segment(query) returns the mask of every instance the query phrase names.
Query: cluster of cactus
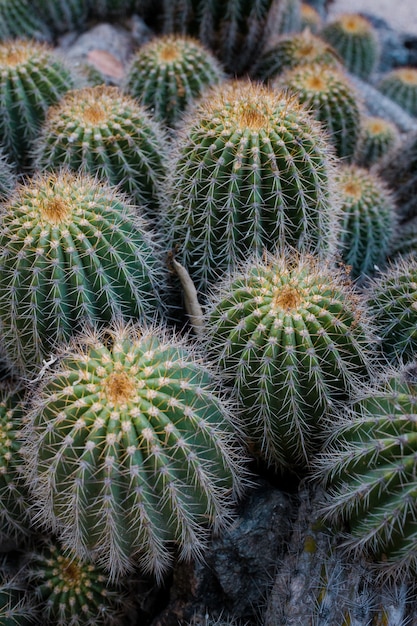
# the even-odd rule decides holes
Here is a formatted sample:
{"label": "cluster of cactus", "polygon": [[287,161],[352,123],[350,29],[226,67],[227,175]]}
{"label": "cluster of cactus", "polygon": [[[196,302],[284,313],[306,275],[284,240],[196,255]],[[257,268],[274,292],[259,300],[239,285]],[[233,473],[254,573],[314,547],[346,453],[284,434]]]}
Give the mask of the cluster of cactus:
{"label": "cluster of cactus", "polygon": [[320,35],[332,46],[333,46],[343,60],[346,67],[350,72],[364,79],[368,79],[376,68],[380,54],[380,46],[377,32],[369,20],[356,13],[340,15],[332,21],[326,24],[320,32]]}
{"label": "cluster of cactus", "polygon": [[132,59],[126,73],[125,86],[125,91],[151,110],[154,117],[170,127],[178,120],[185,108],[209,86],[217,84],[223,79],[224,75],[220,65],[216,58],[196,40],[186,36],[176,35],[169,35],[153,39],[138,50]]}
{"label": "cluster of cactus", "polygon": [[377,85],[378,90],[393,100],[413,116],[417,116],[417,69],[410,67],[403,67],[394,69],[383,75]]}

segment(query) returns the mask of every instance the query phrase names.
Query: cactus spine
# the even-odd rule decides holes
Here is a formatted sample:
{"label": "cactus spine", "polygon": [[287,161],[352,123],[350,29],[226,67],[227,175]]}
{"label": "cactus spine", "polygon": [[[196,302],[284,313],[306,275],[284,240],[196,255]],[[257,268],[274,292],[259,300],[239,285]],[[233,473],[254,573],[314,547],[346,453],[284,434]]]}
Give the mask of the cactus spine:
{"label": "cactus spine", "polygon": [[53,54],[53,50],[43,44],[21,40],[10,40],[0,44],[0,130],[1,142],[10,158],[21,166],[26,165],[40,126],[44,121],[47,109],[54,104],[75,84],[70,72],[59,58]]}
{"label": "cactus spine", "polygon": [[27,591],[26,581],[18,574],[12,575],[1,567],[0,572],[0,619],[2,626],[29,626],[38,622],[37,608]]}
{"label": "cactus spine", "polygon": [[410,67],[401,67],[392,70],[383,76],[377,85],[378,90],[398,104],[405,110],[413,116],[417,116],[417,69]]}
{"label": "cactus spine", "polygon": [[217,84],[223,79],[224,75],[219,63],[214,56],[197,41],[189,37],[174,35],[155,38],[140,48],[134,56],[127,71],[125,90],[142,104],[148,107],[156,119],[171,126],[178,120],[185,108],[209,86]]}
{"label": "cactus spine", "polygon": [[118,316],[152,321],[164,309],[160,293],[165,274],[159,256],[158,249],[144,223],[133,207],[111,189],[84,175],[62,172],[57,174],[43,174],[18,187],[16,193],[4,208],[0,223],[0,317],[2,328],[2,346],[12,363],[21,369],[38,364],[53,351],[57,342],[68,339],[82,320],[92,323],[105,323]]}
{"label": "cactus spine", "polygon": [[121,190],[131,195],[135,202],[144,206],[149,216],[155,217],[159,210],[161,180],[165,174],[165,139],[160,127],[151,117],[133,98],[123,95],[117,88],[102,85],[75,90],[68,93],[57,106],[52,108],[49,112],[37,146],[36,166],[40,169],[54,170],[63,164],[75,171],[82,170],[98,177],[112,185],[118,185]]}
{"label": "cactus spine", "polygon": [[331,245],[337,211],[330,190],[332,165],[327,142],[320,126],[295,99],[260,86],[247,83],[230,82],[213,89],[190,113],[181,128],[168,187],[172,194],[172,201],[166,212],[167,239],[172,247],[178,245],[182,261],[199,289],[205,290],[208,283],[247,257],[248,253],[288,245],[326,255]]}
{"label": "cactus spine", "polygon": [[369,78],[378,63],[380,54],[380,46],[377,32],[369,21],[365,18],[356,13],[339,15],[337,18],[325,25],[321,32],[321,36],[332,46],[333,46],[343,60],[348,70],[354,74],[365,80]]}
{"label": "cactus spine", "polygon": [[209,527],[222,528],[230,518],[234,497],[242,491],[245,463],[231,418],[231,403],[223,396],[211,367],[206,365],[185,342],[175,338],[162,328],[150,328],[119,325],[100,334],[96,332],[81,336],[62,355],[58,369],[45,378],[34,402],[26,432],[25,456],[28,468],[28,480],[39,503],[39,518],[58,532],[64,543],[80,557],[88,557],[109,571],[111,579],[130,570],[136,562],[146,571],[160,579],[172,561],[172,548],[176,544],[179,558],[200,557],[209,535]]}
{"label": "cactus spine", "polygon": [[342,273],[329,265],[321,264],[315,257],[283,255],[262,261],[253,258],[244,269],[223,282],[208,304],[208,346],[236,389],[241,403],[244,407],[245,433],[267,461],[281,469],[289,468],[301,472],[310,464],[310,459],[320,448],[325,430],[325,417],[331,413],[335,402],[345,399],[351,394],[358,378],[369,376],[372,341],[364,307]]}

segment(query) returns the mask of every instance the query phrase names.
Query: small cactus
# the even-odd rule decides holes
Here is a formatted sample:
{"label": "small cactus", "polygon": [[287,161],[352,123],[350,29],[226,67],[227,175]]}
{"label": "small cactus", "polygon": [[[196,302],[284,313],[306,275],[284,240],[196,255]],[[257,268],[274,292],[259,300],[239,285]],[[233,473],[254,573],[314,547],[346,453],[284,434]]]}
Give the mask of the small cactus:
{"label": "small cactus", "polygon": [[162,130],[146,110],[131,97],[123,95],[117,87],[101,85],[70,91],[57,106],[50,109],[36,147],[36,168],[52,170],[64,165],[75,171],[81,170],[97,176],[112,185],[118,185],[120,189],[130,195],[136,203],[144,205],[148,216],[154,218],[159,211],[161,181],[165,174],[166,144]]}
{"label": "small cactus", "polygon": [[33,594],[38,602],[44,618],[55,626],[114,626],[123,624],[123,616],[126,620],[126,600],[119,586],[110,583],[106,574],[94,565],[87,561],[82,561],[76,557],[62,550],[58,543],[49,539],[43,546],[30,553],[28,557],[27,574]]}
{"label": "small cactus", "polygon": [[402,67],[393,69],[384,75],[376,85],[379,91],[390,98],[413,116],[417,116],[417,69],[412,67]]}
{"label": "small cactus", "polygon": [[416,486],[416,442],[417,370],[415,362],[406,367],[387,371],[378,384],[364,390],[339,419],[330,426],[330,443],[317,462],[317,477],[322,479],[327,492],[322,505],[322,515],[332,523],[347,522],[349,531],[344,541],[345,550],[375,561],[381,573],[403,576],[409,571],[414,575],[417,569]]}
{"label": "small cactus", "polygon": [[363,116],[361,124],[361,132],[355,156],[355,162],[360,166],[369,168],[376,163],[399,143],[400,139],[400,135],[398,130],[394,123],[377,116]]}
{"label": "small cactus", "polygon": [[209,86],[219,83],[223,79],[224,74],[216,58],[196,40],[189,37],[177,35],[169,35],[162,37],[157,37],[140,47],[132,59],[127,72],[125,84],[125,91],[149,108],[155,118],[171,127],[178,120],[185,108]]}
{"label": "small cactus", "polygon": [[0,0],[0,41],[10,40],[16,38],[32,39],[40,41],[49,42],[52,40],[52,35],[46,23],[34,12],[32,3],[28,0]]}
{"label": "small cactus", "polygon": [[361,120],[361,112],[358,95],[343,71],[317,63],[296,67],[277,78],[271,83],[271,87],[285,89],[294,94],[301,104],[305,105],[316,119],[322,123],[328,134],[328,139],[335,148],[336,155],[345,161],[351,161],[356,150],[360,134]]}
{"label": "small cactus", "polygon": [[27,165],[32,148],[48,108],[58,102],[65,92],[74,86],[74,80],[71,74],[59,57],[54,54],[53,50],[44,44],[16,39],[0,43],[0,141],[11,160],[22,166]]}
{"label": "small cactus", "polygon": [[381,349],[388,360],[394,364],[398,362],[407,363],[414,359],[417,349],[417,260],[412,254],[405,257],[399,257],[383,272],[375,277],[367,286],[366,292],[369,308],[374,320],[378,335],[381,339]]}
{"label": "small cactus", "polygon": [[283,255],[263,260],[251,259],[245,268],[223,281],[208,302],[207,342],[208,347],[237,391],[241,403],[244,407],[245,433],[262,456],[271,464],[280,469],[290,469],[303,472],[325,437],[325,417],[331,413],[335,403],[350,396],[358,379],[369,376],[373,342],[364,306],[342,272],[309,256]]}
{"label": "small cactus", "polygon": [[339,250],[343,261],[350,267],[351,277],[357,278],[372,274],[382,265],[386,262],[397,223],[396,208],[391,194],[383,182],[377,175],[355,165],[340,166],[335,176],[335,181],[338,189],[341,206],[341,222],[338,231]]}
{"label": "small cactus", "polygon": [[380,57],[380,46],[377,32],[369,20],[356,13],[340,15],[336,18],[324,26],[320,34],[331,46],[333,46],[343,60],[347,69],[352,73],[363,79],[367,80],[375,69]]}
{"label": "small cactus", "polygon": [[0,216],[0,319],[2,327],[2,346],[11,363],[22,370],[40,364],[54,349],[56,342],[68,339],[80,323],[87,321],[91,323],[108,322],[114,317],[123,316],[129,319],[153,320],[164,309],[160,293],[165,275],[156,244],[136,210],[110,188],[84,175],[61,172],[57,174],[44,173],[19,186]]}
{"label": "small cactus", "polygon": [[61,354],[58,367],[45,376],[29,413],[25,439],[28,483],[33,487],[36,500],[39,504],[39,520],[58,532],[64,544],[80,558],[88,557],[106,569],[112,579],[132,569],[135,563],[159,580],[171,563],[174,545],[180,558],[200,557],[212,527],[218,530],[224,527],[230,518],[235,496],[242,491],[246,475],[244,455],[237,439],[236,420],[231,411],[232,406],[219,387],[213,368],[190,346],[161,327],[127,326],[119,324],[100,333],[92,331],[79,337]]}
{"label": "small cactus", "polygon": [[294,98],[259,85],[231,81],[211,90],[186,117],[180,129],[175,155],[170,169],[172,177],[168,182],[168,190],[172,195],[172,200],[167,208],[165,221],[168,241],[172,247],[178,246],[179,253],[197,288],[204,291],[209,283],[233,267],[250,253],[287,245],[327,255],[333,239],[337,208],[333,201],[330,182],[332,163],[327,142],[321,127]]}
{"label": "small cactus", "polygon": [[305,30],[301,33],[297,33],[289,35],[284,35],[272,41],[262,54],[260,54],[250,69],[251,76],[260,80],[266,81],[272,79],[286,71],[296,67],[318,63],[324,66],[335,67],[341,67],[341,61],[336,52],[330,45],[321,38],[312,34],[309,30]]}

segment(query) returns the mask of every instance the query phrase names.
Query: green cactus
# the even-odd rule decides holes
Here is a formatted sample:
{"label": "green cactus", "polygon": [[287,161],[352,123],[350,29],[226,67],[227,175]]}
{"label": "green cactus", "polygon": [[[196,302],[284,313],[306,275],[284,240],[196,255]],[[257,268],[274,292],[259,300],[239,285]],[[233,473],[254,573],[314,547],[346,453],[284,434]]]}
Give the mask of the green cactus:
{"label": "green cactus", "polygon": [[303,31],[307,28],[312,34],[317,34],[322,27],[322,21],[321,17],[319,13],[314,7],[310,5],[306,2],[302,2],[300,9],[301,19],[301,23],[300,30]]}
{"label": "green cactus", "polygon": [[22,388],[17,390],[6,383],[2,383],[0,389],[0,541],[10,540],[18,543],[31,533],[31,524],[29,512],[29,495],[22,477],[22,466],[23,460],[20,453],[21,442],[20,433],[25,420],[25,413],[23,403],[24,392]]}
{"label": "green cactus", "polygon": [[352,73],[364,79],[368,79],[378,64],[380,55],[380,46],[377,32],[369,20],[356,13],[340,15],[336,18],[324,26],[320,34],[323,39],[333,46],[343,60],[348,70]]}
{"label": "green cactus", "polygon": [[30,553],[28,558],[27,573],[32,592],[39,603],[43,616],[47,622],[56,626],[88,626],[121,625],[126,618],[126,609],[129,605],[119,585],[111,584],[106,574],[88,561],[83,561],[63,550],[58,543],[49,539],[43,546]]}
{"label": "green cactus", "polygon": [[37,608],[27,589],[26,581],[19,574],[11,575],[1,567],[0,572],[0,622],[2,626],[29,626],[38,622]]}
{"label": "green cactus", "polygon": [[149,217],[156,218],[160,208],[161,182],[165,175],[165,164],[167,148],[164,134],[158,123],[151,118],[150,114],[131,97],[123,95],[117,87],[100,85],[71,91],[61,101],[57,106],[50,109],[42,131],[37,143],[35,164],[38,169],[54,170],[58,167],[65,165],[75,171],[82,170],[100,178],[130,195],[136,203],[143,205]]}
{"label": "green cactus", "polygon": [[305,30],[301,33],[281,36],[276,40],[271,42],[264,52],[258,56],[250,70],[251,76],[260,80],[266,81],[275,77],[281,74],[285,71],[296,67],[318,63],[322,65],[336,68],[341,66],[341,61],[336,52],[330,45],[321,38],[312,34],[309,30]]}
{"label": "green cactus", "polygon": [[0,0],[0,41],[12,39],[16,37],[50,42],[52,39],[52,35],[47,25],[33,10],[32,3],[27,0]]}
{"label": "green cactus", "polygon": [[375,277],[367,286],[366,293],[369,307],[375,323],[378,335],[381,339],[381,348],[387,359],[394,364],[400,362],[407,363],[414,359],[417,349],[417,261],[412,254],[405,257],[399,257],[383,272]]}
{"label": "green cactus", "polygon": [[322,123],[328,134],[328,139],[335,148],[337,156],[348,162],[352,161],[359,140],[361,123],[361,111],[359,101],[359,96],[343,71],[336,68],[332,68],[316,62],[310,65],[302,65],[284,73],[272,82],[271,87],[285,89],[296,96],[300,103],[306,106],[314,117]]}
{"label": "green cactus", "polygon": [[17,182],[17,178],[15,170],[1,148],[0,149],[0,201],[5,201],[12,192],[15,187]]}
{"label": "green cactus", "polygon": [[221,530],[229,521],[235,496],[242,491],[246,475],[244,455],[237,441],[235,415],[232,422],[231,403],[220,390],[213,368],[182,340],[160,327],[149,328],[120,325],[111,329],[82,335],[61,355],[59,366],[44,378],[29,416],[26,431],[25,457],[27,461],[27,477],[39,506],[39,518],[58,532],[64,543],[80,557],[88,556],[109,571],[111,579],[130,570],[135,564],[160,579],[171,563],[173,546],[177,546],[177,556],[187,559],[200,556],[212,527]]}
{"label": "green cactus", "polygon": [[334,403],[350,396],[358,378],[369,376],[373,342],[364,306],[342,272],[312,256],[282,255],[264,260],[252,259],[243,270],[224,280],[208,303],[207,341],[208,347],[236,389],[240,402],[244,406],[245,432],[263,458],[280,469],[288,468],[302,473],[310,463],[311,456],[319,450],[325,433],[326,416],[332,413]]}
{"label": "green cactus", "polygon": [[0,131],[1,143],[9,157],[21,166],[26,165],[39,129],[45,118],[47,109],[58,101],[74,84],[74,80],[69,70],[51,48],[44,44],[16,39],[0,43]]}
{"label": "green cactus", "polygon": [[161,37],[157,37],[140,47],[132,59],[127,71],[125,82],[125,92],[134,97],[142,104],[148,107],[156,119],[171,126],[180,118],[185,108],[209,86],[217,84],[224,78],[224,74],[216,58],[196,40],[186,36],[176,35],[168,35]]}
{"label": "green cactus", "polygon": [[402,576],[409,571],[415,574],[417,565],[416,490],[416,442],[417,370],[415,362],[398,370],[389,370],[373,388],[365,388],[339,419],[329,426],[330,442],[317,464],[316,478],[321,478],[327,492],[322,505],[322,515],[335,524],[344,521],[348,524],[349,533],[344,541],[344,547],[348,551],[375,561],[382,573]]}
{"label": "green cactus", "polygon": [[284,34],[286,33],[297,32],[301,30],[301,0],[280,0],[277,4],[278,17],[276,26],[270,36],[273,36],[279,33]]}
{"label": "green cactus", "polygon": [[57,33],[61,33],[67,31],[80,29],[81,27],[85,26],[90,5],[90,0],[35,0],[32,4],[32,14],[34,10],[38,14],[43,16],[43,18],[49,26],[52,32]]}
{"label": "green cactus", "polygon": [[341,221],[338,233],[339,251],[344,262],[349,266],[352,277],[357,278],[372,274],[386,261],[397,224],[396,208],[391,194],[383,182],[377,175],[355,165],[339,167],[334,179],[338,189],[338,197],[341,204]]}
{"label": "green cactus", "polygon": [[329,179],[332,169],[329,147],[321,127],[295,99],[283,93],[275,93],[263,86],[242,82],[230,82],[213,89],[190,113],[179,130],[179,136],[167,188],[173,197],[166,211],[166,238],[172,247],[178,246],[180,262],[186,266],[198,289],[204,291],[209,283],[247,257],[248,253],[286,245],[327,255],[335,232],[337,214],[330,191]]}
{"label": "green cactus", "polygon": [[378,90],[390,98],[413,116],[417,116],[417,69],[412,67],[400,67],[392,70],[383,75],[377,85]]}
{"label": "green cactus", "polygon": [[159,257],[158,249],[138,212],[112,189],[95,181],[88,176],[63,172],[56,174],[43,174],[19,186],[16,193],[5,207],[0,222],[0,320],[2,328],[1,344],[11,363],[22,370],[42,362],[54,349],[56,342],[68,339],[83,320],[93,323],[108,322],[115,316],[152,320],[163,308],[160,292],[164,284],[165,272]]}
{"label": "green cactus", "polygon": [[358,165],[368,168],[376,163],[399,143],[400,139],[400,135],[398,130],[394,123],[377,116],[363,116],[361,124],[361,132],[355,157],[355,161]]}

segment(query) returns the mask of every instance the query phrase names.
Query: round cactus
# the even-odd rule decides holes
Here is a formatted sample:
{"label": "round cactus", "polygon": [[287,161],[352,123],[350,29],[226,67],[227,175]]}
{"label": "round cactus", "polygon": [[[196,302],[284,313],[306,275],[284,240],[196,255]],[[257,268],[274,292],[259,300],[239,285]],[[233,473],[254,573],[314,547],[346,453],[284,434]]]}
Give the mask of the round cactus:
{"label": "round cactus", "polygon": [[74,80],[69,70],[55,53],[44,44],[20,40],[11,40],[0,43],[0,136],[4,149],[11,159],[21,165],[26,165],[40,127],[44,120],[48,107],[58,102],[65,92],[74,86]]}
{"label": "round cactus", "polygon": [[314,7],[310,5],[303,1],[300,8],[301,20],[300,30],[303,31],[307,29],[314,34],[318,33],[322,26],[322,21],[321,17],[319,13]]}
{"label": "round cactus", "polygon": [[32,15],[34,11],[42,16],[54,33],[60,33],[72,30],[76,30],[85,25],[91,0],[34,0],[32,4]]}
{"label": "round cactus", "polygon": [[359,101],[359,96],[345,74],[340,69],[323,66],[321,62],[297,67],[277,78],[271,84],[272,88],[279,88],[286,89],[297,97],[300,103],[304,104],[315,118],[321,122],[328,133],[329,140],[335,148],[336,155],[346,161],[351,161],[355,152],[360,134],[361,116]]}
{"label": "round cactus", "polygon": [[0,40],[3,41],[12,39],[17,37],[22,38],[33,39],[41,41],[51,41],[52,35],[47,25],[33,10],[32,3],[27,0],[0,0]]}
{"label": "round cactus", "polygon": [[102,333],[91,332],[80,337],[61,356],[59,366],[44,379],[28,418],[25,449],[29,481],[39,505],[39,519],[59,533],[64,543],[80,557],[86,556],[105,567],[113,578],[131,569],[136,562],[146,571],[160,578],[170,564],[174,544],[180,558],[199,557],[209,536],[210,526],[220,530],[230,519],[235,496],[241,492],[246,474],[244,457],[236,436],[236,425],[232,425],[231,403],[223,395],[212,369],[184,341],[174,337],[162,327],[149,328],[119,325]]}
{"label": "round cactus", "polygon": [[126,620],[126,600],[119,586],[110,583],[106,574],[94,565],[65,552],[56,542],[49,540],[42,549],[38,549],[30,554],[27,572],[32,592],[37,599],[47,621],[55,626],[98,626],[123,624],[123,615]]}
{"label": "round cactus", "polygon": [[323,516],[334,523],[345,521],[348,525],[349,533],[344,542],[345,548],[357,554],[376,560],[383,571],[403,574],[409,569],[415,574],[417,563],[417,541],[416,468],[417,444],[416,440],[417,372],[416,363],[399,370],[388,371],[382,380],[371,389],[367,388],[351,405],[346,414],[330,426],[331,438],[328,446],[317,462],[317,477],[321,477],[327,492],[322,508]]}
{"label": "round cactus", "polygon": [[372,166],[399,143],[399,132],[395,124],[380,117],[368,116],[363,116],[361,123],[361,133],[355,157],[355,161],[359,166],[368,167]]}
{"label": "round cactus", "polygon": [[350,268],[352,277],[356,278],[373,273],[378,267],[386,261],[397,222],[396,210],[391,194],[377,175],[355,165],[340,167],[335,177],[336,184],[339,192],[338,196],[341,203],[341,223],[338,232],[339,249],[342,259]]}
{"label": "round cactus", "polygon": [[209,86],[219,83],[225,76],[216,58],[197,41],[189,37],[177,35],[167,35],[162,37],[155,38],[141,47],[134,56],[127,71],[125,87],[126,92],[136,98],[142,104],[148,107],[154,116],[159,120],[171,126],[178,120],[185,108]]}
{"label": "round cactus", "polygon": [[385,74],[377,84],[378,90],[398,104],[405,110],[413,116],[417,116],[417,69],[412,67],[396,68]]}
{"label": "round cactus", "polygon": [[118,88],[103,85],[70,91],[57,106],[50,109],[36,148],[37,153],[36,166],[40,169],[54,170],[58,167],[64,165],[75,171],[81,170],[98,176],[112,185],[118,185],[121,190],[129,194],[135,202],[142,205],[146,208],[148,216],[154,217],[159,209],[161,180],[165,174],[165,161],[167,149],[162,131],[156,121],[131,97],[122,95]]}
{"label": "round cactus", "polygon": [[84,321],[92,323],[107,322],[118,316],[152,321],[163,308],[160,293],[165,275],[157,248],[136,210],[110,188],[100,184],[86,176],[63,172],[56,174],[43,174],[18,187],[16,193],[4,208],[0,221],[0,320],[2,328],[1,340],[4,351],[14,365],[21,369],[38,364],[52,352],[57,342],[68,340],[77,325]]}
{"label": "round cactus", "polygon": [[236,389],[241,403],[244,407],[245,433],[266,460],[280,469],[287,468],[302,471],[309,465],[311,456],[319,450],[325,431],[325,417],[331,413],[334,403],[347,398],[360,377],[368,378],[373,342],[364,307],[341,271],[312,257],[284,255],[263,260],[252,259],[244,270],[224,280],[208,302],[208,347]]}
{"label": "round cactus", "polygon": [[417,351],[417,260],[411,254],[406,257],[400,257],[385,270],[371,281],[366,290],[369,308],[374,319],[378,335],[381,339],[381,347],[386,358],[394,364],[399,361],[406,363],[414,359]]}
{"label": "round cactus", "polygon": [[182,264],[186,266],[197,287],[204,291],[208,283],[235,266],[237,261],[247,258],[248,253],[287,245],[327,255],[333,238],[337,212],[329,188],[332,168],[328,144],[320,126],[294,98],[251,83],[230,82],[215,88],[190,112],[181,128],[171,171],[168,190],[172,195],[172,201],[166,211],[166,238],[172,247],[178,246]]}
{"label": "round cactus", "polygon": [[326,42],[319,37],[312,34],[308,29],[303,32],[279,37],[277,40],[270,44],[264,52],[260,54],[252,67],[250,72],[253,77],[265,81],[271,79],[287,70],[300,66],[309,65],[315,63],[319,63],[324,66],[337,67],[341,66],[341,61],[334,49]]}
{"label": "round cactus", "polygon": [[22,464],[23,460],[20,454],[20,433],[25,420],[24,416],[23,401],[24,393],[22,389],[14,389],[3,382],[0,388],[0,541],[9,540],[18,542],[31,532],[31,525],[29,513],[29,497],[26,486],[22,478]]}
{"label": "round cactus", "polygon": [[369,20],[356,13],[340,15],[326,25],[321,32],[321,36],[332,46],[333,46],[343,60],[348,70],[352,73],[366,80],[373,72],[379,60],[380,54],[380,46],[377,32]]}

